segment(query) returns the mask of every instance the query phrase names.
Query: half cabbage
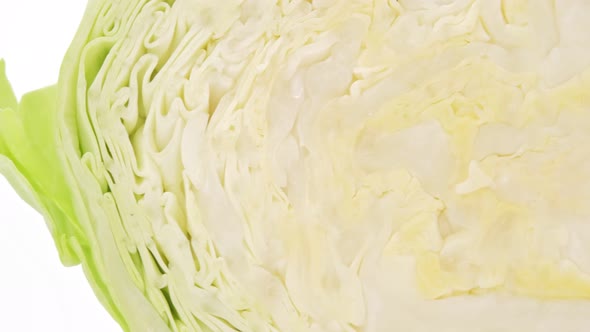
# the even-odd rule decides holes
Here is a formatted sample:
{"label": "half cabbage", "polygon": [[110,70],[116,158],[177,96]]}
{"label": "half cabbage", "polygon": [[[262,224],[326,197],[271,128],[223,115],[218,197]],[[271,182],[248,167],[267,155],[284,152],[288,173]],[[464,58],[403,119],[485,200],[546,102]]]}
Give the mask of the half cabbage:
{"label": "half cabbage", "polygon": [[125,331],[432,331],[500,330],[504,331],[585,330],[590,312],[590,209],[586,199],[590,196],[590,37],[584,34],[589,6],[583,1],[362,1],[181,0],[175,1],[91,0],[78,32],[64,60],[58,85],[29,93],[17,104],[0,61],[0,169],[23,198],[45,216],[64,265],[82,264],[97,296]]}

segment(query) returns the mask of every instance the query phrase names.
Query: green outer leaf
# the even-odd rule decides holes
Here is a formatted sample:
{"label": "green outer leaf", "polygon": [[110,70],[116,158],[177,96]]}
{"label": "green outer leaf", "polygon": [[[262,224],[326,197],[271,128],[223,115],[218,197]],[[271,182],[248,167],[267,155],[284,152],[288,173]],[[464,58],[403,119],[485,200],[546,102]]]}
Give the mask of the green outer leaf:
{"label": "green outer leaf", "polygon": [[0,109],[0,153],[3,157],[2,168],[6,177],[14,185],[21,197],[44,215],[60,254],[60,258],[65,265],[73,265],[81,262],[78,256],[72,249],[68,240],[73,237],[81,237],[80,230],[75,227],[73,208],[68,198],[70,194],[60,162],[56,157],[58,148],[55,142],[55,135],[56,87],[49,87],[25,95],[18,107],[18,111],[8,108]]}
{"label": "green outer leaf", "polygon": [[6,76],[5,69],[5,61],[2,59],[0,59],[0,109],[7,108],[12,109],[16,109],[18,103],[11,86]]}
{"label": "green outer leaf", "polygon": [[[171,331],[147,299],[143,289],[139,289],[133,282],[118,252],[107,215],[102,209],[105,205],[100,186],[81,159],[80,135],[89,136],[93,134],[80,132],[77,123],[78,113],[86,112],[85,105],[79,105],[79,96],[86,94],[86,87],[80,79],[78,64],[83,61],[82,57],[84,46],[89,42],[90,34],[99,11],[111,1],[94,0],[89,3],[75,38],[63,61],[58,85],[42,89],[26,94],[19,105],[5,74],[5,63],[0,60],[0,172],[5,176],[21,197],[43,215],[54,239],[63,265],[75,265],[81,263],[88,279],[100,301],[125,331],[151,332]],[[100,62],[95,66],[100,69]]]}
{"label": "green outer leaf", "polygon": [[[9,182],[19,195],[22,198],[30,205],[38,211],[42,212],[41,208],[38,204],[38,198],[32,189],[30,184],[22,174],[18,170],[15,164],[7,157],[0,154],[0,174],[5,174]],[[0,59],[0,114],[18,108],[17,100],[10,84],[6,76],[5,69],[5,63],[3,59]],[[0,140],[0,152],[6,150],[3,146],[4,142]],[[0,134],[0,139],[3,137]]]}

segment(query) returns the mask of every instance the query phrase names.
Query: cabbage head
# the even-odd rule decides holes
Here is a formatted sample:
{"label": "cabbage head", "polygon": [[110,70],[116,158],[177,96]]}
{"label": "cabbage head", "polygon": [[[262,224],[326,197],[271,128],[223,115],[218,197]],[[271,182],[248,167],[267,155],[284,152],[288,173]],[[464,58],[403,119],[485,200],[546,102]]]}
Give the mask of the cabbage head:
{"label": "cabbage head", "polygon": [[57,84],[15,99],[0,61],[0,170],[24,200],[44,216],[64,265],[81,264],[96,295],[125,332],[225,331],[258,332],[423,332],[435,331],[577,332],[590,330],[590,21],[590,1],[574,0],[91,0],[64,60]]}

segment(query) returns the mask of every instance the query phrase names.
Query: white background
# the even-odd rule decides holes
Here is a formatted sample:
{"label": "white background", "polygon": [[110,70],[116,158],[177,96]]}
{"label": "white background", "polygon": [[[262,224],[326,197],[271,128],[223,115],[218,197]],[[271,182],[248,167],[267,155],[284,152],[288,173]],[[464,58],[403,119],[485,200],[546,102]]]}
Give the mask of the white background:
{"label": "white background", "polygon": [[[66,268],[61,265],[51,236],[41,216],[23,202],[10,187],[4,178],[0,175],[0,331],[17,332],[117,332],[122,331],[95,297],[83,274],[81,267]],[[8,76],[18,97],[25,92],[56,83],[58,77],[59,67],[84,11],[86,0],[0,0],[0,58],[6,59]]]}

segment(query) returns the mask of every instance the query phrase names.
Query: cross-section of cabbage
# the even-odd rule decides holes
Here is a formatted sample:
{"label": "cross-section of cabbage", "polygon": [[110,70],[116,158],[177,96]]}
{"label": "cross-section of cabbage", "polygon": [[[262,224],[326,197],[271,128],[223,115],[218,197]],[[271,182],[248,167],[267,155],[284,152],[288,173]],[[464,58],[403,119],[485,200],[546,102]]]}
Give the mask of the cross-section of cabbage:
{"label": "cross-section of cabbage", "polygon": [[0,165],[24,198],[45,214],[65,264],[82,263],[97,294],[126,331],[308,331],[312,332],[467,331],[580,331],[590,329],[590,40],[587,1],[465,0],[448,1],[326,0],[201,0],[135,1],[93,0],[65,60],[58,86],[29,94],[18,107],[10,93],[0,93]]}

